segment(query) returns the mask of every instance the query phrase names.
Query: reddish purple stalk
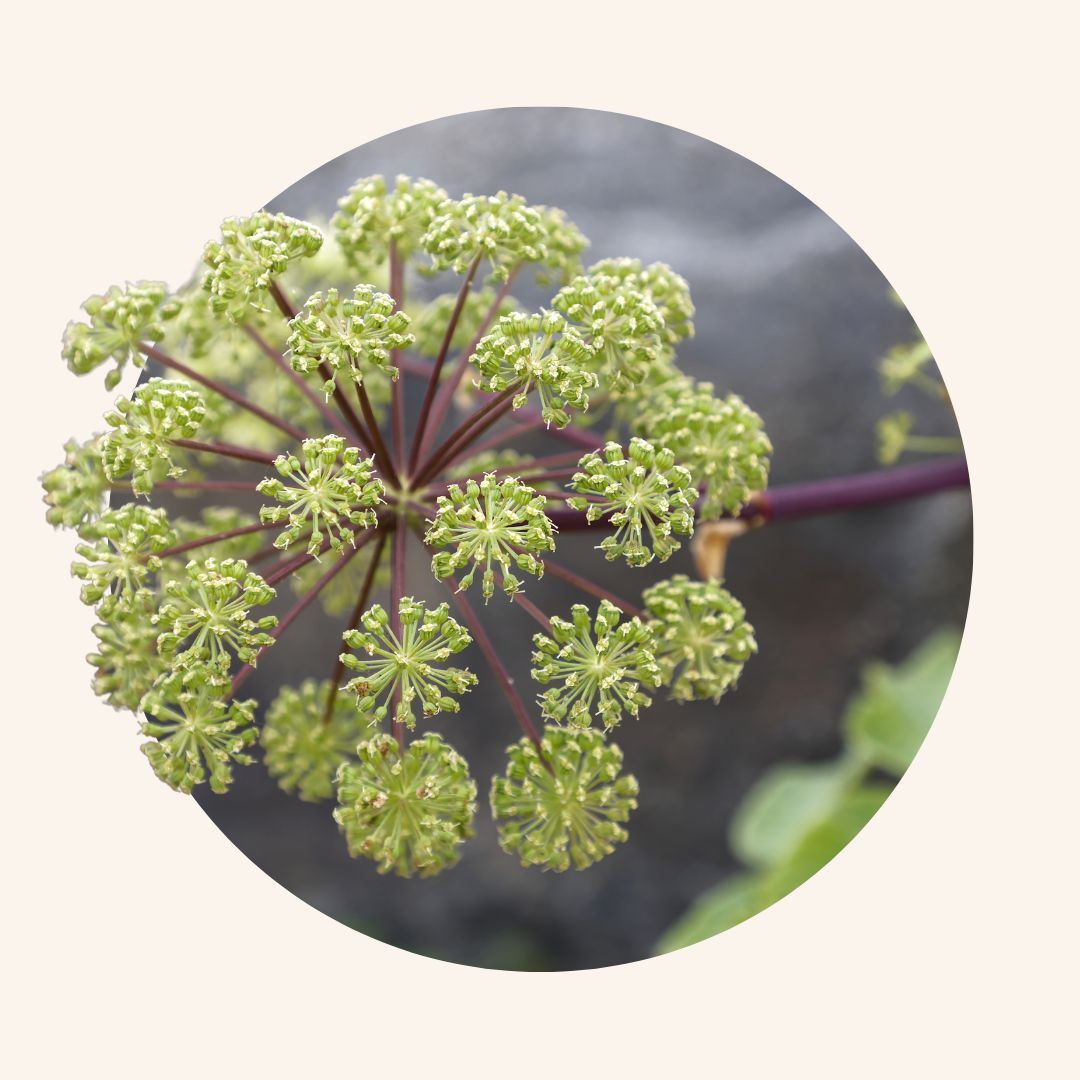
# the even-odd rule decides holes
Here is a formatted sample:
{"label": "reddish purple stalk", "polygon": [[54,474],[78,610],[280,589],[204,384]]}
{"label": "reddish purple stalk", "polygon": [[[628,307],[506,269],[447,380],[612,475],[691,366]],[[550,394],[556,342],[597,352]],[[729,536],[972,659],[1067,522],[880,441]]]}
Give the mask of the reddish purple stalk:
{"label": "reddish purple stalk", "polygon": [[139,345],[139,350],[163,366],[173,369],[193,381],[197,382],[280,430],[299,442],[306,434],[299,428],[268,411],[227,386],[202,374],[150,344],[144,342]]}
{"label": "reddish purple stalk", "polygon": [[244,325],[244,331],[266,356],[291,380],[318,411],[328,426],[338,434],[351,440],[356,437],[339,415],[329,408],[322,396],[314,390],[304,378],[294,370],[286,358],[277,350],[252,326]]}
{"label": "reddish purple stalk", "polygon": [[416,470],[419,457],[425,442],[425,433],[443,367],[464,306],[482,257],[482,253],[478,253],[471,264],[460,289],[437,356],[430,375],[420,411],[419,419],[409,459],[408,471],[411,476]]}
{"label": "reddish purple stalk", "polygon": [[[386,544],[387,534],[383,532],[379,534],[377,544],[349,620],[346,632],[356,629],[367,606],[374,581]],[[331,678],[322,720],[324,726],[330,723],[345,667],[343,658],[344,654],[340,651]]]}
{"label": "reddish purple stalk", "polygon": [[475,642],[485,658],[504,694],[523,732],[539,749],[541,744],[539,733],[532,721],[521,697],[514,686],[513,678],[509,674],[473,608],[459,588],[457,580],[450,576],[444,582],[470,631]]}
{"label": "reddish purple stalk", "polygon": [[430,423],[420,449],[421,454],[426,453],[433,438],[440,428],[444,421],[454,395],[468,368],[470,358],[475,351],[480,341],[489,329],[501,305],[508,295],[519,268],[515,267],[509,274],[507,279],[500,288],[473,338],[460,355],[451,375],[439,389],[433,405]]}
{"label": "reddish purple stalk", "polygon": [[[270,633],[275,643],[318,595],[344,568],[375,535],[373,530],[362,537],[352,550],[342,555],[328,571],[322,575],[312,587],[296,601],[280,620]],[[232,682],[231,694],[235,695],[255,670],[255,663],[244,665],[237,673]],[[256,656],[256,662],[271,645],[266,645],[261,648]]]}
{"label": "reddish purple stalk", "polygon": [[[400,643],[402,631],[400,604],[404,594],[406,573],[406,547],[407,533],[403,518],[400,514],[396,520],[392,554],[390,600],[390,629],[394,640]],[[400,680],[395,686],[391,700],[392,732],[402,750],[406,747],[403,724],[396,719],[396,711],[401,699],[401,685]]]}

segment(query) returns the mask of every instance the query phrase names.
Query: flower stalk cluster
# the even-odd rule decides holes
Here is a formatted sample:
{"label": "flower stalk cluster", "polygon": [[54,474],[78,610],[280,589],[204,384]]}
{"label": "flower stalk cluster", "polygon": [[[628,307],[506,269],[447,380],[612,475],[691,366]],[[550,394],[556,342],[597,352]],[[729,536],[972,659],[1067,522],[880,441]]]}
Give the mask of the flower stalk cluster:
{"label": "flower stalk cluster", "polygon": [[[502,846],[528,867],[583,870],[625,842],[638,788],[609,732],[640,716],[663,687],[676,702],[721,699],[758,646],[741,605],[720,583],[693,580],[682,544],[700,521],[756,512],[767,482],[771,448],[760,418],[740,399],[678,373],[676,348],[693,333],[694,307],[686,281],[665,265],[613,258],[582,268],[586,239],[561,211],[504,193],[453,197],[429,180],[366,176],[342,197],[325,236],[316,225],[263,211],[226,221],[204,251],[201,280],[174,293],[156,282],[117,287],[90,298],[63,338],[62,358],[80,376],[107,366],[110,387],[132,366],[150,376],[105,416],[106,434],[64,444],[64,461],[42,477],[49,523],[79,532],[74,573],[96,615],[93,688],[110,706],[136,713],[154,773],[176,791],[227,791],[236,769],[261,760],[283,789],[306,801],[328,802],[350,852],[400,876],[436,874],[454,865],[473,830],[477,787],[464,760],[431,725],[450,713],[473,725],[465,697],[480,677],[455,659],[474,643],[508,704],[483,727],[511,720],[522,729],[488,798]],[[257,661],[264,672],[319,610],[339,625],[343,645],[297,685],[278,686],[267,709],[238,693]],[[680,573],[647,584],[640,607],[556,560],[556,544],[573,531],[593,535],[607,560],[625,560],[628,580],[643,567],[674,561]],[[505,662],[516,619],[534,628],[533,695],[522,694]],[[447,602],[424,602],[407,547],[418,539],[432,570],[426,589],[447,588]],[[548,575],[583,594],[565,616],[548,612]],[[522,309],[509,290],[530,275],[550,298],[539,310]],[[477,582],[499,634],[490,635],[466,594]]]}

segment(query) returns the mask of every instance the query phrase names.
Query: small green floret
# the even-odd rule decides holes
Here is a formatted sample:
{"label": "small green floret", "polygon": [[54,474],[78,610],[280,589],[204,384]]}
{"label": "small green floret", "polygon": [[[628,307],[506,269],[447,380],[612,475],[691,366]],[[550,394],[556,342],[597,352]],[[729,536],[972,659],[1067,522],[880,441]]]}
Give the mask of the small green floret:
{"label": "small green floret", "polygon": [[532,389],[537,389],[543,418],[547,424],[562,428],[570,422],[569,409],[587,410],[589,403],[588,393],[598,385],[598,378],[592,370],[594,352],[558,312],[535,313],[530,315],[515,312],[500,318],[494,331],[482,338],[470,360],[480,373],[479,387],[488,392],[502,392],[511,388],[520,389],[513,399],[514,409],[524,406]]}
{"label": "small green floret", "polygon": [[246,750],[258,739],[254,721],[255,700],[238,701],[230,698],[228,687],[203,670],[194,669],[184,672],[174,672],[160,680],[144,699],[143,708],[148,715],[140,730],[154,739],[141,747],[160,779],[179,792],[190,794],[194,787],[208,780],[213,793],[224,794],[232,783],[234,764],[249,765],[255,760]]}
{"label": "small green floret", "polygon": [[450,656],[464,650],[472,641],[468,632],[449,615],[446,602],[429,612],[423,603],[406,596],[400,602],[401,639],[397,638],[390,625],[390,616],[380,604],[373,605],[362,617],[361,628],[346,631],[343,638],[348,648],[367,654],[367,660],[345,652],[340,659],[350,670],[359,673],[346,687],[356,696],[357,709],[374,723],[380,722],[388,715],[391,696],[397,691],[400,697],[392,720],[413,729],[416,723],[414,702],[419,700],[425,719],[444,711],[457,713],[461,707],[452,695],[460,696],[477,683],[477,677],[469,670],[442,666]]}
{"label": "small green floret", "polygon": [[184,578],[167,582],[164,587],[165,597],[153,620],[160,630],[158,645],[161,655],[178,668],[209,666],[223,672],[230,668],[230,653],[234,653],[242,663],[254,665],[261,649],[273,644],[274,638],[267,632],[278,623],[275,615],[252,620],[249,614],[251,608],[268,604],[277,593],[259,575],[249,571],[245,560],[205,558],[188,562]]}
{"label": "small green floret", "polygon": [[744,606],[717,582],[691,580],[684,575],[676,575],[645,590],[643,598],[655,639],[654,653],[664,684],[670,688],[672,699],[681,702],[710,699],[715,703],[736,684],[745,663],[758,649],[753,627],[746,621]]}
{"label": "small green floret", "polygon": [[615,850],[615,845],[626,841],[629,835],[623,825],[637,806],[638,785],[634,776],[622,773],[622,751],[594,729],[576,731],[547,726],[539,749],[527,737],[508,748],[509,763],[505,777],[494,777],[489,798],[503,850],[518,856],[523,867],[536,866],[561,873],[572,866],[581,871]]}
{"label": "small green floret", "polygon": [[45,492],[44,501],[47,507],[46,521],[56,527],[75,528],[97,519],[105,508],[109,481],[105,473],[101,457],[101,436],[95,436],[83,444],[71,438],[64,445],[65,461],[42,475],[40,481]]}
{"label": "small green floret", "polygon": [[467,762],[435,733],[427,733],[411,742],[403,751],[393,737],[384,733],[356,747],[357,760],[341,766],[336,782],[339,804],[333,815],[344,833],[351,856],[373,859],[380,873],[393,872],[402,877],[431,876],[454,865],[460,857],[460,845],[473,834],[472,823],[476,807],[476,785],[469,775]]}
{"label": "small green floret", "polygon": [[322,364],[331,372],[322,389],[328,398],[333,393],[339,375],[359,384],[372,372],[378,370],[396,381],[399,371],[391,364],[392,350],[407,348],[416,339],[408,332],[409,318],[403,311],[396,311],[395,299],[369,285],[356,285],[351,298],[341,299],[337,289],[314,293],[305,303],[303,311],[290,323],[291,333],[288,340],[294,370],[304,374],[318,370]]}
{"label": "small green floret", "polygon": [[132,503],[107,511],[97,520],[79,527],[81,542],[76,547],[76,553],[85,561],[72,563],[72,574],[83,582],[81,593],[82,602],[91,605],[100,604],[99,613],[104,617],[114,607],[146,585],[151,574],[161,569],[162,562],[157,554],[175,542],[175,535],[164,510]]}
{"label": "small green floret", "polygon": [[894,394],[908,384],[915,384],[940,396],[944,390],[944,385],[935,379],[926,370],[933,360],[932,352],[924,339],[919,338],[913,342],[896,345],[890,349],[880,363],[880,372],[885,393]]}
{"label": "small green floret", "polygon": [[617,530],[598,545],[611,562],[621,556],[633,567],[645,566],[655,558],[663,563],[682,546],[674,535],[691,536],[694,530],[694,504],[698,494],[689,470],[675,463],[675,455],[668,449],[658,449],[643,439],[632,437],[627,457],[619,443],[608,442],[602,453],[590,453],[580,460],[580,471],[573,476],[570,486],[584,497],[569,499],[571,508],[587,512],[587,521],[593,523],[608,515]]}
{"label": "small green floret", "polygon": [[62,355],[72,373],[80,375],[89,373],[111,359],[115,365],[105,376],[106,389],[113,390],[122,379],[125,366],[130,362],[137,368],[143,368],[146,359],[141,347],[142,342],[154,344],[164,338],[166,321],[176,317],[180,310],[179,302],[169,298],[168,288],[162,282],[139,282],[122,287],[113,286],[103,295],[90,296],[82,305],[89,322],[69,322],[63,341]]}
{"label": "small green floret", "polygon": [[331,221],[341,250],[352,264],[362,267],[377,266],[386,260],[391,242],[395,245],[398,256],[404,260],[414,254],[420,246],[420,240],[441,208],[450,201],[447,193],[429,180],[399,175],[391,189],[382,175],[359,179],[338,202],[338,209]]}
{"label": "small green floret", "polygon": [[639,290],[657,309],[663,321],[662,336],[669,349],[694,335],[693,316],[695,312],[688,283],[666,264],[657,262],[643,268],[639,259],[614,258],[600,261],[588,268],[588,275],[611,275],[627,285]]}
{"label": "small green floret", "polygon": [[620,723],[624,715],[638,717],[640,709],[651,704],[649,693],[661,684],[660,670],[655,661],[653,635],[649,626],[636,616],[623,621],[623,613],[609,601],[601,600],[594,621],[585,605],[573,605],[571,622],[554,616],[551,620],[551,636],[538,633],[534,637],[532,678],[543,685],[556,683],[539,698],[544,717],[579,728],[589,727],[594,717],[608,730]]}
{"label": "small green floret", "polygon": [[381,503],[385,490],[382,482],[373,475],[373,458],[362,459],[358,447],[347,446],[342,436],[329,435],[303,441],[301,448],[303,462],[294,454],[280,454],[273,463],[280,477],[265,478],[257,486],[257,491],[274,499],[281,505],[264,505],[260,511],[260,520],[265,523],[289,522],[273,543],[282,550],[296,542],[304,531],[310,529],[307,554],[318,555],[322,547],[325,527],[330,548],[342,555],[346,541],[355,548],[356,530],[376,527],[377,519],[374,508]]}
{"label": "small green floret", "polygon": [[722,399],[714,395],[712,384],[682,379],[669,384],[651,407],[642,414],[643,425],[650,440],[669,449],[703,487],[700,517],[705,520],[738,513],[754,493],[766,490],[772,445],[763,428],[761,418],[735,394]]}
{"label": "small green floret", "polygon": [[528,205],[522,196],[499,192],[491,196],[464,195],[461,200],[450,200],[442,206],[421,239],[421,244],[431,257],[432,269],[436,271],[450,270],[460,275],[466,274],[474,260],[487,261],[491,268],[491,280],[505,281],[513,268],[525,262],[540,263],[548,257],[547,240],[548,223],[541,208]]}
{"label": "small green floret", "polygon": [[264,762],[270,775],[277,778],[279,786],[286,792],[296,792],[301,800],[312,802],[329,799],[334,794],[334,779],[340,766],[350,759],[366,726],[358,715],[353,699],[347,694],[336,694],[329,714],[327,708],[331,685],[329,680],[306,679],[299,687],[283,687],[267,711],[261,737]]}
{"label": "small green floret", "polygon": [[158,654],[157,643],[159,630],[152,620],[157,605],[151,592],[145,589],[124,598],[109,610],[107,621],[95,624],[91,630],[98,642],[96,651],[87,655],[87,662],[95,669],[92,683],[93,691],[115,709],[136,712],[143,698],[158,679],[168,672],[168,663]]}
{"label": "small green floret", "polygon": [[226,219],[221,225],[221,240],[208,242],[202,259],[209,268],[203,279],[203,287],[209,295],[212,313],[240,325],[252,317],[269,311],[271,284],[296,260],[314,255],[322,246],[323,238],[318,229],[308,223],[283,215],[261,211],[246,217]]}
{"label": "small green floret", "polygon": [[113,411],[106,414],[105,420],[114,429],[104,436],[101,443],[101,455],[104,472],[109,481],[116,481],[131,474],[133,492],[148,496],[154,485],[167,477],[176,479],[186,471],[174,463],[172,439],[193,437],[201,426],[206,410],[201,394],[183,381],[152,378],[136,389],[132,399],[118,399]]}
{"label": "small green floret", "polygon": [[651,366],[658,362],[663,346],[663,316],[643,292],[613,275],[591,274],[578,277],[555,296],[552,306],[577,326],[593,353],[600,385],[607,390],[619,391],[643,382]]}
{"label": "small green floret", "polygon": [[500,566],[503,590],[511,597],[520,590],[523,582],[512,573],[511,566],[540,578],[543,574],[543,561],[536,556],[555,549],[554,529],[545,512],[546,498],[515,478],[499,478],[489,473],[479,482],[470,479],[463,488],[451,483],[446,494],[437,499],[438,510],[425,537],[425,543],[435,547],[453,547],[454,551],[437,553],[432,560],[432,572],[440,579],[455,575],[468,566],[468,572],[457,580],[460,589],[469,589],[478,570],[482,569],[482,591],[486,601],[493,595],[495,587],[494,563]]}

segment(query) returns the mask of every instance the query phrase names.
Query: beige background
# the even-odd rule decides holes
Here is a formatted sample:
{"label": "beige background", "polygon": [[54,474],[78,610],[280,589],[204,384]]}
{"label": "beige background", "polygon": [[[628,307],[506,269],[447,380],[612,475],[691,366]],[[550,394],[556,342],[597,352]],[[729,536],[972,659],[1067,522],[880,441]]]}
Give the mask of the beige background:
{"label": "beige background", "polygon": [[[1065,3],[754,4],[702,13],[691,3],[506,5],[288,5],[265,3],[38,7],[8,16],[4,85],[4,359],[8,371],[5,563],[3,757],[5,1055],[10,1076],[564,1075],[905,1076],[1075,1076],[1075,838],[1075,440],[1077,247],[1074,56]],[[925,331],[952,391],[972,463],[977,523],[974,594],[961,660],[937,724],[897,794],[841,857],[795,894],[749,923],[688,951],[624,968],[544,976],[443,966],[373,942],[307,908],[246,861],[191,802],[171,794],[144,766],[129,724],[88,695],[89,616],[67,575],[71,538],[44,527],[36,478],[70,434],[86,434],[112,398],[93,377],[76,383],[58,360],[58,336],[88,292],[130,277],[182,278],[224,215],[248,211],[340,151],[402,126],[449,113],[512,104],[578,105],[633,113],[708,136],[774,171],[829,212],[881,266]]]}

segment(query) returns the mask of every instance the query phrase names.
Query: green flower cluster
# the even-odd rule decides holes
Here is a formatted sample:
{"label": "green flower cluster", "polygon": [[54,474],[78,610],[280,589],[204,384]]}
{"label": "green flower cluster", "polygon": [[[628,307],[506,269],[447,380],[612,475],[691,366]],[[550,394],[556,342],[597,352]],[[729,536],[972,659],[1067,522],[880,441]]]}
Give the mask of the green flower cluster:
{"label": "green flower cluster", "polygon": [[377,724],[389,714],[391,697],[398,696],[392,720],[413,730],[416,723],[414,702],[418,699],[426,719],[444,711],[457,713],[461,707],[452,695],[460,696],[476,684],[477,678],[469,670],[442,666],[450,656],[464,650],[472,641],[468,632],[449,616],[446,602],[429,611],[423,603],[406,596],[399,603],[400,639],[391,627],[389,615],[381,605],[375,604],[362,616],[361,627],[346,631],[343,638],[349,648],[367,654],[366,660],[345,652],[340,658],[347,668],[359,674],[346,687],[355,694],[359,711]]}
{"label": "green flower cluster", "polygon": [[663,563],[682,546],[672,535],[691,536],[694,529],[694,500],[697,494],[690,471],[675,463],[675,455],[666,449],[658,450],[641,438],[632,437],[627,457],[619,443],[609,442],[602,451],[585,455],[579,462],[581,470],[573,476],[570,486],[584,497],[569,500],[570,507],[587,513],[588,522],[593,523],[608,515],[616,530],[598,545],[610,562],[622,555],[630,566],[638,567],[646,565],[656,558]]}
{"label": "green flower cluster", "polygon": [[651,366],[657,363],[662,351],[664,322],[660,312],[644,293],[615,275],[590,274],[578,277],[555,296],[552,306],[581,329],[582,336],[593,351],[599,382],[603,389],[617,391],[642,383]]}
{"label": "green flower cluster", "polygon": [[206,412],[202,396],[183,381],[152,378],[137,388],[132,399],[118,399],[113,410],[105,415],[105,420],[114,429],[104,436],[100,445],[101,459],[105,475],[109,481],[118,481],[130,473],[133,492],[148,496],[157,482],[182,476],[185,470],[174,464],[172,439],[190,438],[198,432]]}
{"label": "green flower cluster", "polygon": [[152,620],[161,629],[158,641],[159,653],[177,669],[212,668],[223,674],[230,669],[230,651],[243,663],[254,665],[259,651],[273,644],[274,638],[266,632],[276,626],[277,618],[269,615],[256,620],[249,616],[250,608],[268,604],[277,593],[259,575],[249,571],[244,560],[207,558],[188,562],[184,579],[167,582],[164,587],[165,598]]}
{"label": "green flower cluster", "polygon": [[707,520],[738,513],[753,493],[763,491],[767,485],[772,444],[763,429],[761,418],[735,394],[723,399],[715,397],[712,384],[685,379],[668,384],[659,403],[642,417],[647,436],[653,442],[669,449],[702,486],[701,517]]}
{"label": "green flower cluster", "polygon": [[196,668],[186,671],[174,671],[158,681],[141,702],[147,717],[141,726],[142,733],[154,738],[141,747],[159,778],[175,790],[189,795],[195,786],[208,780],[212,791],[223,795],[232,783],[232,764],[249,765],[255,760],[246,752],[258,738],[254,722],[255,700],[230,700],[228,686],[209,676],[205,669]]}
{"label": "green flower cluster", "polygon": [[151,574],[161,569],[162,561],[156,554],[175,542],[175,534],[163,510],[132,503],[104,513],[95,521],[84,524],[79,530],[80,541],[75,552],[85,561],[72,563],[72,574],[83,582],[81,597],[84,604],[99,605],[99,615],[106,616],[117,606],[145,587]]}
{"label": "green flower cluster", "polygon": [[168,667],[157,650],[158,628],[152,621],[157,604],[152,593],[145,588],[129,596],[109,610],[107,621],[97,623],[91,628],[97,642],[97,650],[87,655],[87,662],[94,668],[93,691],[114,708],[136,712],[145,696],[159,678],[168,672]]}
{"label": "green flower cluster", "polygon": [[643,268],[639,259],[615,258],[600,261],[589,267],[587,274],[613,276],[625,286],[639,291],[657,310],[662,320],[662,336],[666,344],[672,348],[685,339],[694,336],[693,318],[695,311],[688,283],[668,266],[660,261]]}
{"label": "green flower cluster", "polygon": [[539,394],[542,416],[547,424],[562,428],[570,422],[569,409],[587,410],[589,403],[588,392],[598,385],[598,378],[592,370],[593,352],[562,315],[555,312],[529,314],[515,313],[500,318],[494,331],[482,339],[470,360],[480,372],[479,388],[489,392],[502,392],[512,388],[520,390],[512,401],[515,409],[524,406],[530,392],[535,388]]}
{"label": "green flower cluster", "polygon": [[167,286],[160,282],[140,282],[122,287],[113,286],[105,294],[91,296],[81,306],[90,321],[69,323],[63,341],[62,356],[71,371],[78,375],[87,374],[112,359],[116,366],[106,374],[105,384],[107,389],[114,389],[122,379],[125,366],[130,362],[139,369],[146,363],[141,343],[157,343],[165,336],[164,322],[177,316],[181,306],[168,296]]}
{"label": "green flower cluster", "polygon": [[203,287],[209,295],[211,309],[214,314],[237,324],[244,324],[254,315],[268,311],[269,293],[275,278],[284,273],[292,262],[315,254],[323,244],[322,234],[310,224],[282,215],[261,211],[246,217],[226,219],[221,226],[221,240],[207,243],[202,259],[209,268],[203,279]]}
{"label": "green flower cluster", "polygon": [[334,781],[339,767],[349,761],[365,727],[349,695],[336,694],[330,703],[331,681],[306,679],[297,688],[284,686],[267,710],[261,737],[264,762],[270,775],[277,778],[279,786],[286,792],[296,792],[301,800],[311,802],[327,800],[334,795]]}
{"label": "green flower cluster", "polygon": [[753,627],[746,621],[744,606],[717,582],[691,580],[681,573],[644,591],[643,598],[654,636],[653,652],[664,683],[670,687],[672,699],[680,702],[709,699],[716,702],[735,685],[746,661],[758,650]]}
{"label": "green flower cluster", "polygon": [[65,458],[62,463],[41,476],[40,481],[45,492],[44,501],[47,507],[46,519],[52,526],[75,529],[98,518],[106,504],[106,493],[110,485],[101,458],[101,437],[94,437],[83,444],[72,438],[64,444]]}
{"label": "green flower cluster", "polygon": [[338,554],[343,554],[345,541],[355,547],[356,529],[375,527],[377,520],[374,508],[381,503],[385,489],[381,481],[373,476],[373,458],[362,459],[358,447],[346,445],[343,436],[329,435],[321,438],[304,440],[301,446],[302,461],[294,454],[279,455],[273,463],[280,477],[265,478],[255,487],[258,492],[276,500],[280,505],[264,505],[260,511],[260,520],[265,523],[289,522],[276,539],[273,546],[283,549],[296,542],[305,531],[309,532],[307,553],[315,556],[322,550],[324,536],[320,523],[325,527],[330,548]]}
{"label": "green flower cluster", "polygon": [[651,691],[661,685],[662,677],[654,655],[654,636],[649,625],[636,616],[623,620],[621,611],[608,600],[601,600],[594,619],[585,605],[573,605],[570,621],[553,616],[550,636],[538,633],[534,637],[532,677],[542,685],[554,684],[540,698],[543,714],[551,720],[578,728],[590,727],[594,716],[607,729],[617,726],[625,715],[637,718],[641,709],[652,703],[644,688]]}
{"label": "green flower cluster", "polygon": [[514,477],[499,478],[489,473],[479,482],[469,479],[463,490],[458,484],[450,484],[445,495],[438,497],[436,514],[425,536],[425,542],[432,547],[454,547],[453,552],[439,552],[432,558],[432,571],[439,580],[454,575],[466,567],[471,567],[458,581],[459,589],[469,589],[478,569],[482,568],[482,591],[486,602],[493,595],[495,587],[494,563],[500,565],[501,586],[509,597],[521,590],[522,581],[512,573],[511,566],[538,577],[543,576],[543,563],[537,556],[555,548],[553,527],[545,512],[546,498]]}
{"label": "green flower cluster", "polygon": [[342,765],[336,783],[339,805],[333,813],[346,838],[350,854],[374,860],[380,873],[392,871],[403,877],[430,876],[455,864],[460,857],[460,845],[473,834],[472,821],[475,814],[477,788],[468,771],[467,763],[435,733],[426,733],[413,741],[403,750],[392,736],[383,733],[357,746],[357,761]]}
{"label": "green flower cluster", "polygon": [[288,342],[294,370],[306,374],[324,367],[330,372],[322,389],[328,398],[333,393],[339,374],[358,384],[364,382],[365,376],[376,369],[396,380],[400,372],[391,363],[392,351],[408,347],[415,340],[408,330],[410,318],[402,311],[397,311],[394,299],[385,293],[377,292],[372,285],[356,285],[351,298],[341,299],[336,288],[312,295],[305,303],[303,312],[291,321]]}
{"label": "green flower cluster", "polygon": [[[149,379],[107,414],[107,433],[65,444],[65,462],[41,476],[49,522],[79,532],[73,573],[94,613],[93,690],[115,708],[145,713],[146,755],[159,778],[181,793],[203,783],[223,793],[259,741],[268,772],[284,790],[310,802],[337,798],[336,816],[350,851],[403,876],[432,874],[453,865],[471,831],[477,791],[464,762],[436,733],[414,734],[419,717],[458,712],[477,676],[450,663],[477,638],[527,737],[509,749],[509,768],[491,787],[491,805],[503,847],[529,866],[584,869],[623,842],[638,790],[606,732],[643,709],[665,682],[676,702],[723,696],[757,646],[741,605],[718,584],[677,576],[645,589],[643,612],[554,559],[556,522],[604,530],[598,549],[634,568],[669,560],[694,531],[697,505],[707,518],[736,513],[766,484],[771,447],[755,412],[678,373],[674,351],[693,331],[694,306],[686,281],[665,264],[606,258],[583,270],[587,239],[562,211],[502,192],[453,198],[430,180],[368,176],[351,186],[325,228],[266,211],[224,221],[196,276],[174,294],[157,281],[115,286],[88,300],[63,337],[62,357],[76,375],[103,369],[108,387],[155,357],[174,377]],[[333,675],[280,688],[257,727],[255,702],[236,698],[256,662],[315,601],[348,627]],[[485,602],[500,588],[546,630],[534,636],[531,671],[540,688],[536,706],[523,700],[464,594],[479,580]],[[434,577],[452,588],[472,634],[450,616],[450,606],[402,597],[407,530],[423,536]],[[543,578],[545,567],[565,584],[602,599],[553,619],[520,594],[528,575]],[[425,437],[401,418],[416,401],[397,381],[401,374],[425,376],[445,343],[459,360],[442,364],[443,392],[428,385]],[[885,379],[922,384],[925,360],[914,350],[886,358]],[[573,422],[567,454],[510,441],[519,430],[545,440]],[[522,289],[548,285],[545,305],[527,313],[508,293],[520,273]],[[416,288],[417,278],[447,272],[467,277],[456,290]],[[280,622],[267,611],[282,581],[297,595]],[[549,724],[537,739],[529,713],[538,710]],[[612,433],[602,446],[588,425]],[[357,390],[359,413],[342,391]],[[458,412],[448,439],[441,426]]]}
{"label": "green flower cluster", "polygon": [[395,245],[398,256],[404,259],[414,254],[437,213],[450,202],[448,194],[429,180],[398,176],[391,189],[381,174],[359,179],[337,203],[338,209],[331,221],[339,246],[351,264],[359,269],[380,265],[386,260],[390,245]]}
{"label": "green flower cluster", "polygon": [[449,270],[459,275],[466,274],[473,262],[486,260],[490,264],[492,281],[505,281],[514,267],[526,262],[541,263],[547,258],[547,222],[542,208],[529,206],[521,196],[500,192],[491,196],[464,195],[462,199],[445,202],[419,241],[431,258],[433,271]]}
{"label": "green flower cluster", "polygon": [[539,746],[526,737],[508,748],[509,762],[505,777],[495,777],[489,799],[503,849],[518,856],[523,867],[538,866],[561,873],[572,866],[581,871],[615,850],[615,844],[625,842],[629,836],[623,825],[637,805],[638,783],[632,775],[622,773],[623,752],[596,729],[570,730],[548,725]]}

